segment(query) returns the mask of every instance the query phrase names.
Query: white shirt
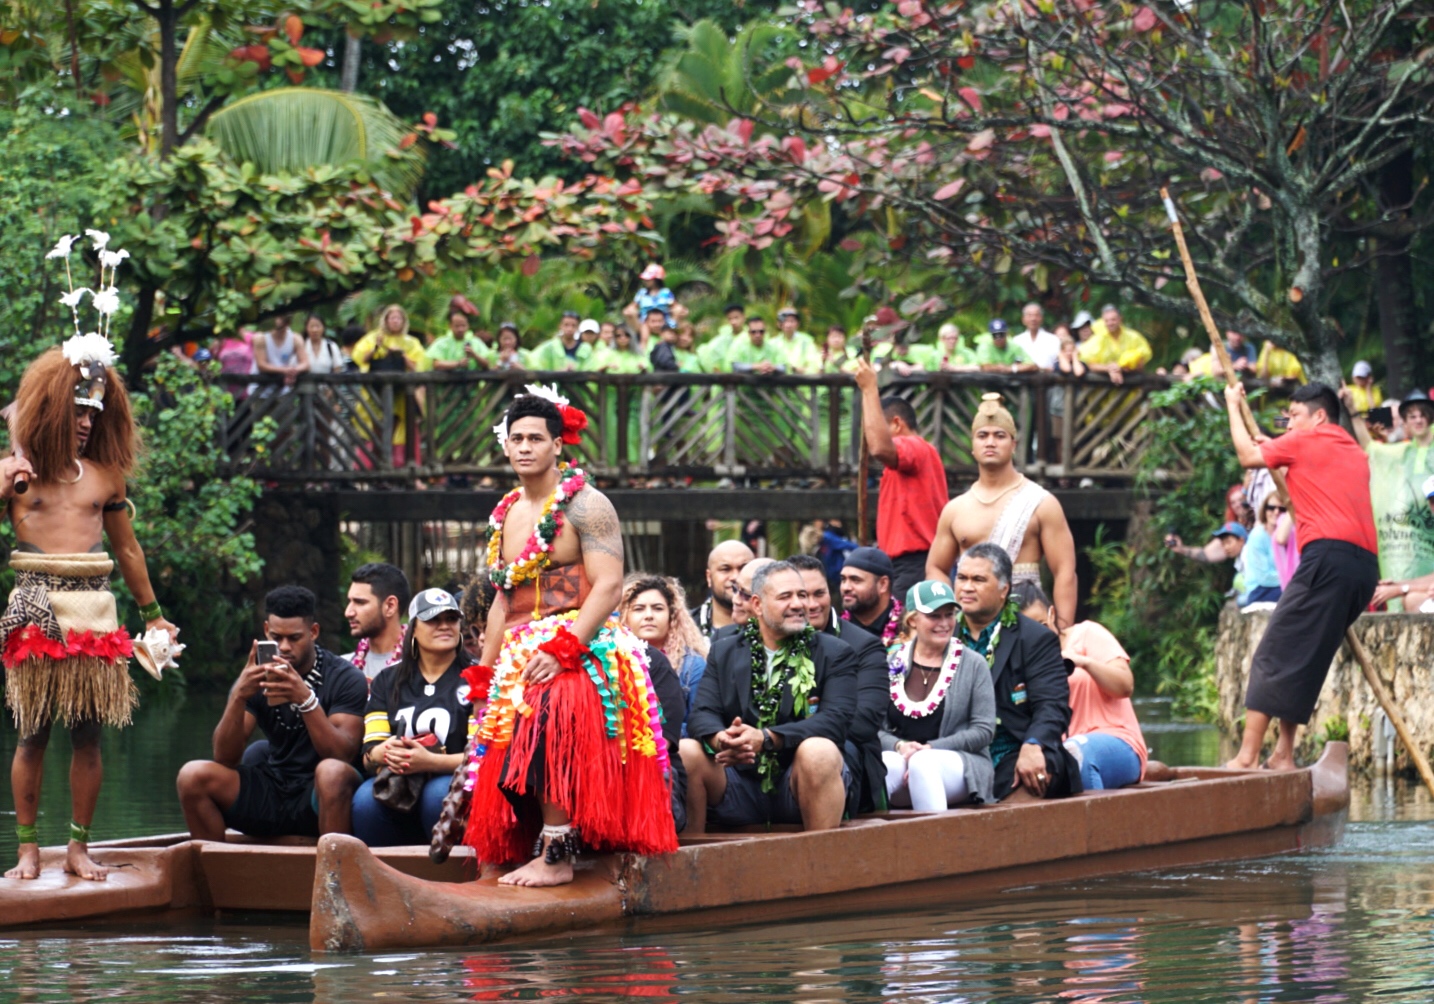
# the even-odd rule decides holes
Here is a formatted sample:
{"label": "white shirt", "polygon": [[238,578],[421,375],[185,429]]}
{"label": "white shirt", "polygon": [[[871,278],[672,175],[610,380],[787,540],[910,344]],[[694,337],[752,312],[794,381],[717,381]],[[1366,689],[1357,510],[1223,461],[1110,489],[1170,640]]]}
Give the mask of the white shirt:
{"label": "white shirt", "polygon": [[1012,338],[1012,342],[1023,349],[1041,370],[1052,370],[1056,368],[1060,352],[1060,338],[1045,329],[1041,329],[1033,336],[1027,329]]}

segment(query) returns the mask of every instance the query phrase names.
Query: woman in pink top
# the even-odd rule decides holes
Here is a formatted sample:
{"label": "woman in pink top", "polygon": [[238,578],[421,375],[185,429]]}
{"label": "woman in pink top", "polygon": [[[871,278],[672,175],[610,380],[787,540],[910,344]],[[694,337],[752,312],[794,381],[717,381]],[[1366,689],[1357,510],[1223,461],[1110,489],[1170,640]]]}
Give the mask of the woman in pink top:
{"label": "woman in pink top", "polygon": [[1028,585],[1018,587],[1024,615],[1045,624],[1060,635],[1063,657],[1075,665],[1069,676],[1071,716],[1065,746],[1080,765],[1082,785],[1086,791],[1119,788],[1139,781],[1144,773],[1148,753],[1130,697],[1135,686],[1128,655],[1110,631],[1094,621],[1082,621],[1060,632],[1053,626],[1049,601],[1038,586]]}
{"label": "woman in pink top", "polygon": [[1270,492],[1261,504],[1261,517],[1263,521],[1265,511],[1269,509],[1278,510],[1279,516],[1274,530],[1271,535],[1276,567],[1282,589],[1287,588],[1300,564],[1300,553],[1293,519],[1289,513],[1287,501],[1274,492]]}

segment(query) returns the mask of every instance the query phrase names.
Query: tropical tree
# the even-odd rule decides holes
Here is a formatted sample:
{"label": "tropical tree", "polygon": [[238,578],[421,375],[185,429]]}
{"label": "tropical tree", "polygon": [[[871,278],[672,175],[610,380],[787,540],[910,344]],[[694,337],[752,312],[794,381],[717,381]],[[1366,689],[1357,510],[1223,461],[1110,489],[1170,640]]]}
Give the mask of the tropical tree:
{"label": "tropical tree", "polygon": [[883,233],[893,254],[918,252],[960,271],[988,276],[1024,275],[1035,288],[1124,288],[1152,307],[1193,319],[1193,306],[1168,284],[1179,281],[1158,189],[1168,183],[1190,225],[1198,267],[1222,320],[1296,350],[1317,376],[1338,380],[1337,331],[1326,315],[1336,280],[1387,252],[1383,230],[1404,239],[1428,226],[1417,189],[1404,204],[1377,206],[1366,195],[1386,169],[1410,152],[1427,123],[1434,82],[1424,54],[1430,15],[1414,0],[1369,0],[1355,5],[1297,0],[1194,0],[1138,6],[1116,0],[1067,4],[984,4],[907,0],[871,17],[801,0],[811,56],[787,60],[805,97],[797,111],[733,119],[722,125],[631,112],[585,117],[559,145],[585,162],[642,180],[651,190],[721,192],[733,200],[733,213],[721,230],[726,246],[764,246],[793,232],[795,207],[812,198],[824,198]]}

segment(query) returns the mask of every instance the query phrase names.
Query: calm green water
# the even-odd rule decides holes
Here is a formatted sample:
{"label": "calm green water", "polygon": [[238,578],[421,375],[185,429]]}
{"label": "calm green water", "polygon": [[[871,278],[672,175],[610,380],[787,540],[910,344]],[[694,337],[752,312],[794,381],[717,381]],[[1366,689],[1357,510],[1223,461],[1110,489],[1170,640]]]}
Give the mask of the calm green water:
{"label": "calm green water", "polygon": [[[709,932],[648,930],[641,933],[557,939],[520,947],[343,957],[310,954],[303,926],[265,916],[174,924],[153,922],[0,933],[0,1002],[350,1002],[362,1000],[481,1001],[556,999],[752,1002],[1239,1001],[1431,1001],[1434,994],[1434,806],[1422,792],[1398,783],[1357,790],[1345,841],[1335,849],[1225,865],[1129,875],[1062,886],[1013,890],[999,897],[906,914],[864,915]],[[221,699],[192,697],[165,705],[151,701],[132,730],[105,738],[109,781],[99,818],[105,836],[179,829],[171,781],[180,762],[204,754]],[[1143,710],[1158,757],[1169,762],[1211,762],[1221,753],[1213,732],[1157,723],[1159,706]],[[49,769],[52,783],[41,824],[45,842],[58,842],[68,818],[62,783],[66,751],[61,741]]]}

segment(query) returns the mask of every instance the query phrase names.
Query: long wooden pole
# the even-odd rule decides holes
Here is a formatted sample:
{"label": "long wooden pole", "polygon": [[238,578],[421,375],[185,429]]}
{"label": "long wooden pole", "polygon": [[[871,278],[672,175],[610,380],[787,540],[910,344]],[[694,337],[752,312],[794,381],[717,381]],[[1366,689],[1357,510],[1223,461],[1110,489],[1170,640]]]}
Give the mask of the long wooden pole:
{"label": "long wooden pole", "polygon": [[[1426,787],[1434,795],[1434,772],[1423,752],[1415,741],[1401,713],[1379,677],[1366,650],[1351,626],[1346,631],[1346,641],[1361,667],[1366,681],[1412,759]],[[1174,204],[1166,189],[1162,187],[1161,193],[1186,275],[1187,287],[1194,300],[1215,352],[1223,368],[1227,386],[1238,384],[1232,361],[1202,291]],[[1290,514],[1293,519],[1293,505],[1283,472],[1271,468],[1270,473],[1275,486],[1290,506]],[[1252,436],[1258,436],[1259,430],[1247,401],[1242,396],[1239,409],[1245,425]]]}
{"label": "long wooden pole", "polygon": [[[857,478],[857,542],[864,546],[873,543],[868,535],[869,515],[869,489],[870,451],[865,431],[866,416],[863,412],[861,418]],[[870,363],[872,344],[870,325],[864,321],[861,339],[861,358]]]}

